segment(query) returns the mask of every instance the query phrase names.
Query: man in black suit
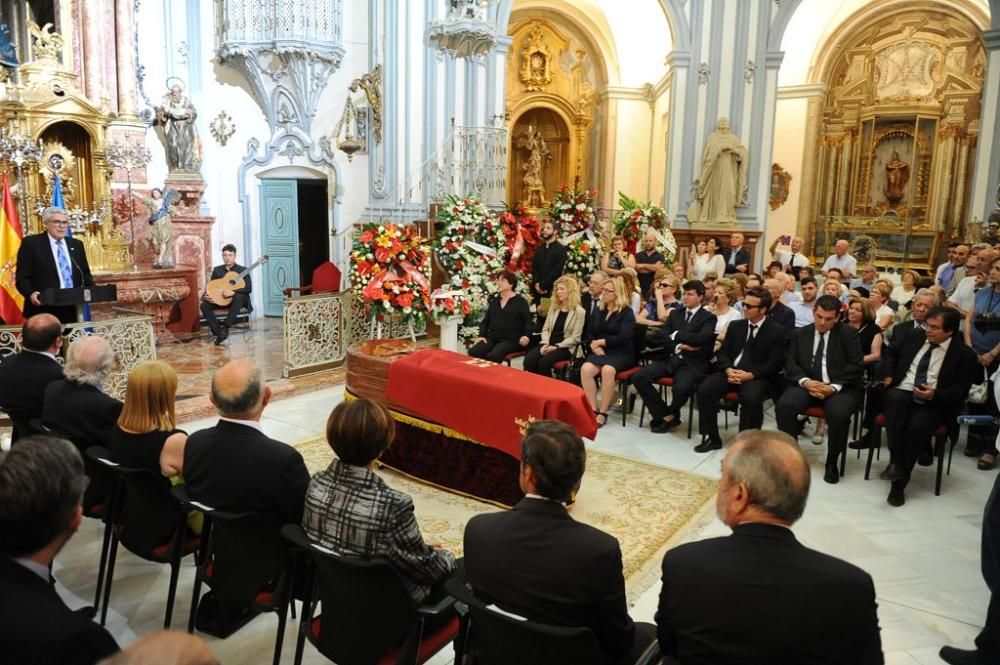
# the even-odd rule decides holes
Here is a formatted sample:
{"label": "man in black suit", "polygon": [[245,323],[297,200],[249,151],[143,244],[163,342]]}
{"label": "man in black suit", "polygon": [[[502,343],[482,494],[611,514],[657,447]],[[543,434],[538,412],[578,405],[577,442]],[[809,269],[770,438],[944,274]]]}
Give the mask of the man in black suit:
{"label": "man in black suit", "polygon": [[723,249],[723,257],[725,261],[725,272],[727,275],[739,272],[746,274],[749,272],[750,255],[748,250],[743,245],[745,238],[743,234],[739,232],[733,232],[730,237],[730,247]]}
{"label": "man in black suit", "polygon": [[38,314],[27,319],[23,325],[21,338],[22,352],[6,357],[0,365],[0,407],[10,416],[13,426],[12,443],[33,432],[29,422],[42,416],[44,393],[49,383],[63,378],[63,369],[56,359],[62,346],[62,323],[52,314]]}
{"label": "man in black suit", "polygon": [[798,415],[815,406],[823,406],[828,426],[828,449],[824,480],[835,485],[839,480],[837,458],[845,452],[851,417],[858,408],[862,395],[863,354],[856,332],[848,325],[838,321],[840,302],[835,296],[824,295],[817,299],[814,311],[814,324],[797,329],[791,336],[786,356],[785,375],[790,384],[776,403],[776,420],[780,430],[796,437],[800,429]]}
{"label": "man in black suit", "polygon": [[764,286],[770,294],[771,305],[767,313],[768,319],[781,326],[790,334],[795,329],[795,312],[780,300],[785,291],[786,284],[784,279],[771,278],[764,281]]}
{"label": "man in black suit", "polygon": [[306,489],[310,478],[300,453],[290,446],[266,436],[260,428],[260,418],[271,397],[270,388],[264,384],[261,371],[248,359],[230,361],[213,375],[210,398],[220,415],[220,421],[213,427],[194,432],[188,439],[184,450],[183,475],[192,497],[215,508],[235,512],[257,512],[273,515],[277,524],[301,523]]}
{"label": "man in black suit", "polygon": [[28,236],[23,239],[17,254],[16,287],[24,298],[23,314],[26,318],[42,312],[52,313],[63,323],[77,322],[76,307],[56,307],[43,304],[43,293],[48,289],[54,289],[93,286],[94,282],[83,243],[75,238],[67,238],[68,218],[65,209],[49,206],[42,213],[42,220],[45,227],[45,232]]}
{"label": "man in black suit", "polygon": [[[716,316],[702,306],[705,295],[705,287],[701,281],[692,280],[683,284],[682,300],[684,308],[672,311],[657,337],[657,344],[661,339],[665,345],[663,349],[666,359],[653,361],[631,378],[632,382],[650,412],[652,431],[658,433],[668,432],[681,424],[680,413],[684,405],[695,393],[699,382],[708,372],[714,351]],[[671,403],[669,407],[660,396],[656,381],[666,376],[673,378]]]}
{"label": "man in black suit", "polygon": [[689,543],[670,550],[663,559],[661,592],[656,618],[660,646],[668,663],[739,663],[743,665],[773,665],[778,664],[879,665],[883,663],[873,578],[854,565],[810,549],[798,542],[790,527],[803,515],[810,486],[810,472],[807,460],[793,439],[779,432],[752,430],[740,434],[724,458],[716,505],[719,518],[732,529],[732,535]]}
{"label": "man in black suit", "polygon": [[[215,344],[220,345],[228,336],[229,329],[234,325],[241,311],[245,308],[249,309],[250,297],[252,290],[251,276],[247,274],[243,279],[245,284],[243,288],[234,291],[230,290],[223,291],[222,296],[233,298],[228,305],[214,302],[206,292],[203,297],[201,304],[201,311],[215,339]],[[229,272],[242,273],[246,268],[236,263],[236,247],[231,244],[225,244],[222,249],[223,264],[214,267],[209,280],[214,280],[222,278]],[[228,312],[224,321],[220,324],[215,312],[216,309],[228,307]]]}
{"label": "man in black suit", "polygon": [[83,613],[71,611],[56,592],[50,578],[52,561],[77,530],[82,522],[81,498],[87,482],[81,455],[69,442],[52,437],[32,436],[7,452],[0,452],[0,608],[0,659],[5,663],[30,663],[34,665],[91,665],[118,650],[118,646],[105,629],[94,623]]}
{"label": "man in black suit", "polygon": [[935,306],[928,314],[925,321],[925,335],[910,334],[905,337],[903,345],[894,353],[885,355],[882,370],[885,375],[884,409],[891,461],[880,477],[893,482],[887,501],[892,507],[905,504],[904,490],[918,458],[930,444],[931,433],[943,423],[953,423],[964,405],[978,366],[976,353],[966,345],[958,332],[960,320],[959,312],[944,306]]}
{"label": "man in black suit", "polygon": [[926,319],[929,311],[937,305],[937,297],[931,289],[922,288],[917,291],[911,301],[911,318],[890,327],[886,336],[886,346],[883,353],[895,353],[895,350],[904,345],[907,337],[914,334],[923,340]]}
{"label": "man in black suit", "polygon": [[699,430],[703,441],[693,449],[700,453],[722,448],[717,419],[720,401],[727,392],[739,391],[739,430],[758,429],[763,425],[763,402],[779,393],[780,372],[784,364],[785,342],[788,331],[766,315],[770,305],[771,295],[765,288],[756,287],[748,291],[743,301],[744,319],[731,322],[723,343],[716,355],[718,371],[704,379],[698,390]]}
{"label": "man in black suit", "polygon": [[64,378],[51,383],[45,388],[42,416],[42,423],[56,434],[69,438],[83,451],[94,445],[106,445],[121,413],[123,405],[121,401],[103,392],[103,387],[114,366],[114,354],[106,338],[94,335],[75,340],[67,350]]}
{"label": "man in black suit", "polygon": [[533,301],[536,305],[544,298],[550,298],[552,294],[553,284],[563,273],[568,253],[567,247],[559,242],[554,223],[550,221],[543,221],[540,227],[539,234],[542,244],[536,248],[532,261],[532,291]]}
{"label": "man in black suit", "polygon": [[654,626],[634,623],[628,614],[620,546],[614,537],[572,518],[565,507],[580,488],[586,455],[582,439],[566,424],[551,420],[532,422],[525,434],[521,448],[520,486],[526,496],[509,511],[474,516],[467,524],[464,535],[464,576],[478,597],[507,611],[534,621],[552,625],[591,628],[609,664],[632,663],[654,641]]}

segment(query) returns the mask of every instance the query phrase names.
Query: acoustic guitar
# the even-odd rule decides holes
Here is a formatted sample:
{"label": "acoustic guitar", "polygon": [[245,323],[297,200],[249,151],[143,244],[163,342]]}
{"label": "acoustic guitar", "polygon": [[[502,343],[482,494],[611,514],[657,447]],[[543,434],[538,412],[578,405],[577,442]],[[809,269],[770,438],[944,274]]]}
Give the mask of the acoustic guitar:
{"label": "acoustic guitar", "polygon": [[256,268],[270,259],[267,255],[263,255],[250,266],[238,273],[234,271],[229,271],[222,277],[209,281],[206,286],[205,293],[208,299],[221,306],[226,306],[230,304],[232,300],[232,296],[224,296],[223,291],[238,291],[246,286],[245,277]]}

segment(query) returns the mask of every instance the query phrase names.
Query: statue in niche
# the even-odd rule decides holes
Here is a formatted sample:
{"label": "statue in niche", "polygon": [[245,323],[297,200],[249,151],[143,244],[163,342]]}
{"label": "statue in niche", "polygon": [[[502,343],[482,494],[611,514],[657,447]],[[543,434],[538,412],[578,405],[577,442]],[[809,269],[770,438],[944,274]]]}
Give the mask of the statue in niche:
{"label": "statue in niche", "polygon": [[157,132],[165,146],[169,173],[179,173],[196,174],[200,172],[201,160],[200,142],[195,124],[197,111],[184,92],[183,86],[179,79],[172,78],[168,80],[169,91],[161,100],[159,105],[155,110],[155,122]]}
{"label": "statue in niche", "polygon": [[535,129],[529,124],[526,134],[521,137],[518,147],[529,152],[529,156],[522,169],[524,173],[522,182],[524,199],[522,203],[529,208],[543,207],[545,203],[544,170],[547,164],[554,157],[548,148],[541,131]]}
{"label": "statue in niche", "polygon": [[521,52],[521,67],[519,75],[521,81],[529,92],[535,92],[543,90],[552,81],[551,60],[549,49],[544,40],[544,33],[540,25],[534,25],[525,40]]}
{"label": "statue in niche", "polygon": [[689,221],[707,224],[737,224],[736,208],[746,204],[747,188],[748,151],[731,131],[728,118],[719,118],[715,130],[710,134],[703,153],[702,163],[695,196],[688,211]]}
{"label": "statue in niche", "polygon": [[174,189],[169,189],[165,192],[159,188],[154,188],[149,198],[133,192],[133,197],[137,199],[150,210],[149,223],[151,227],[150,232],[150,237],[154,250],[155,256],[152,267],[156,269],[169,269],[175,267],[174,256],[174,241],[172,229],[172,216],[176,214],[181,197],[178,191]]}
{"label": "statue in niche", "polygon": [[886,175],[886,182],[884,193],[889,204],[895,208],[902,201],[910,175],[910,167],[908,163],[902,161],[899,156],[898,151],[893,150],[891,160],[885,165]]}

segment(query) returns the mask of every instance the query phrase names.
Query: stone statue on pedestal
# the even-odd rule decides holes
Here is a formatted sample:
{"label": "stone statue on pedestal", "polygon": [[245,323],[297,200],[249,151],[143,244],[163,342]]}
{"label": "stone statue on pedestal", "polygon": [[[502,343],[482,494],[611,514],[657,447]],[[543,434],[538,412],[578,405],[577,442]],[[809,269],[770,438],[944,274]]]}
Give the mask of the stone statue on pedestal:
{"label": "stone statue on pedestal", "polygon": [[149,223],[151,227],[149,236],[155,251],[155,256],[152,267],[158,269],[168,269],[175,268],[172,217],[176,212],[181,199],[179,192],[174,189],[168,189],[165,194],[160,188],[154,188],[151,192],[151,197],[146,197],[133,192],[133,197],[137,199],[150,210]]}
{"label": "stone statue on pedestal", "polygon": [[529,126],[527,132],[519,141],[519,147],[529,152],[529,157],[523,168],[524,174],[522,183],[524,200],[522,202],[528,208],[545,206],[544,170],[548,162],[552,160],[552,153],[548,148],[541,131]]}
{"label": "stone statue on pedestal", "polygon": [[695,195],[688,212],[689,222],[713,225],[731,225],[737,223],[736,208],[745,205],[747,194],[748,151],[731,131],[727,118],[719,118],[715,130],[710,134],[703,153],[702,163]]}
{"label": "stone statue on pedestal", "polygon": [[198,174],[201,166],[201,155],[200,144],[195,123],[197,112],[190,100],[183,93],[183,87],[179,80],[172,78],[173,82],[168,92],[161,100],[159,106],[155,108],[157,132],[165,146],[169,173],[183,173]]}

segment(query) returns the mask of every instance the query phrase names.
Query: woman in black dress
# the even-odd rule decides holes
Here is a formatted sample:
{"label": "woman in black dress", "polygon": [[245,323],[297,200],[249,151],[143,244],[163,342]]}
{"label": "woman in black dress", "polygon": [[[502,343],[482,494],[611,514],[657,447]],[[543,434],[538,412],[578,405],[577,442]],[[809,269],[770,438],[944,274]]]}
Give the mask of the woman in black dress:
{"label": "woman in black dress", "polygon": [[[630,305],[630,296],[622,279],[617,277],[605,283],[602,293],[601,307],[588,333],[588,338],[583,344],[588,354],[581,369],[581,383],[588,400],[596,416],[599,428],[607,422],[608,411],[615,397],[615,375],[636,365],[634,339],[635,317]],[[597,377],[601,380],[600,396],[597,393]]]}
{"label": "woman in black dress", "polygon": [[586,315],[584,310],[580,305],[580,291],[578,279],[571,275],[564,275],[555,281],[553,289],[553,298],[541,333],[540,344],[529,351],[524,360],[524,369],[529,372],[551,377],[553,365],[559,361],[571,359],[580,342]]}
{"label": "woman in black dress", "polygon": [[518,279],[516,274],[508,270],[503,270],[497,278],[499,292],[488,299],[487,311],[480,325],[480,335],[468,352],[470,356],[487,359],[497,363],[502,362],[507,354],[525,349],[529,345],[532,328],[532,319],[530,309],[526,300],[514,292]]}
{"label": "woman in black dress", "polygon": [[864,298],[852,298],[848,305],[846,323],[857,331],[863,354],[866,390],[866,403],[862,422],[865,432],[860,439],[849,444],[852,449],[866,448],[871,445],[871,435],[874,416],[882,411],[882,390],[878,387],[871,387],[877,365],[881,358],[883,341],[882,329],[877,325],[874,308],[871,302]]}

